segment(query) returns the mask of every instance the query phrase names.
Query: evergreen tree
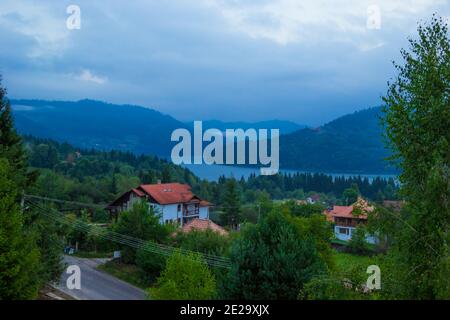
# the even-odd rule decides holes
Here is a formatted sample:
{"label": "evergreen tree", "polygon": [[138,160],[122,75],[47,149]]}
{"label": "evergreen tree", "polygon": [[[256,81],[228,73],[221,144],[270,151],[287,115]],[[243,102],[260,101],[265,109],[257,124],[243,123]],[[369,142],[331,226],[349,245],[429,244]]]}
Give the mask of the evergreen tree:
{"label": "evergreen tree", "polygon": [[6,89],[1,86],[1,76],[0,79],[0,157],[7,159],[14,175],[13,178],[20,192],[16,192],[19,199],[26,187],[35,180],[37,176],[35,172],[31,173],[27,173],[28,163],[27,157],[23,147],[21,138],[17,133],[14,127],[12,116],[10,103],[6,96]]}
{"label": "evergreen tree", "polygon": [[40,280],[37,274],[39,267],[39,252],[37,247],[33,244],[34,240],[24,229],[23,218],[17,199],[18,188],[13,178],[13,173],[14,167],[9,165],[8,160],[0,158],[0,299],[30,299],[36,297],[40,284]]}
{"label": "evergreen tree", "polygon": [[312,239],[303,237],[300,230],[290,218],[279,212],[271,212],[256,225],[250,224],[246,225],[241,232],[240,236],[232,245],[231,254],[232,266],[227,281],[225,281],[224,297],[234,299],[296,299],[304,284],[316,276],[325,272],[326,268],[325,264],[319,255]]}
{"label": "evergreen tree", "polygon": [[238,184],[234,178],[231,178],[226,181],[225,187],[225,191],[223,199],[223,213],[221,218],[223,223],[226,225],[232,226],[234,229],[239,224],[241,209],[241,202],[240,195],[238,189]]}

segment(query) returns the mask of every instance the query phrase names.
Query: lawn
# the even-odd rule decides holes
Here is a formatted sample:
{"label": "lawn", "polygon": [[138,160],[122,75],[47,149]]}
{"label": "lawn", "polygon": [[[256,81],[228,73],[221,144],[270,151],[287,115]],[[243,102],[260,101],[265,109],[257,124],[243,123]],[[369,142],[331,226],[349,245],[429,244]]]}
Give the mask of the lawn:
{"label": "lawn", "polygon": [[336,267],[338,271],[345,272],[350,270],[355,267],[360,268],[365,270],[369,265],[376,264],[377,257],[373,256],[363,256],[347,253],[339,252],[335,251],[334,255],[335,259]]}
{"label": "lawn", "polygon": [[152,285],[145,278],[144,272],[138,267],[134,265],[117,262],[113,261],[109,261],[108,263],[102,264],[97,267],[100,270],[131,284],[142,289],[147,289]]}

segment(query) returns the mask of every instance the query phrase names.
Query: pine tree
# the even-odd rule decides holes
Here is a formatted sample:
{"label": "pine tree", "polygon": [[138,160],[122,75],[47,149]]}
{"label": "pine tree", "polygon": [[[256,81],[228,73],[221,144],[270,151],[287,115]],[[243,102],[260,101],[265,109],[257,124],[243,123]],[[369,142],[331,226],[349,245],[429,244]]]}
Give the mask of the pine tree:
{"label": "pine tree", "polygon": [[236,180],[233,178],[226,180],[225,191],[223,201],[223,207],[222,222],[227,225],[231,226],[234,228],[239,224],[239,220],[241,209],[241,202],[240,195],[238,192],[238,186]]}
{"label": "pine tree", "polygon": [[9,164],[7,160],[0,158],[0,299],[27,299],[34,298],[37,294],[40,283],[39,278],[36,273],[39,269],[39,251],[28,234],[24,230],[23,223],[23,219],[17,199],[18,187],[12,178],[14,169]]}
{"label": "pine tree", "polygon": [[[23,148],[21,137],[17,133],[14,127],[12,116],[10,103],[6,96],[6,89],[1,86],[1,76],[0,79],[0,157],[7,159],[14,173],[14,180],[18,188],[22,191],[32,182],[36,179],[37,176],[35,172],[31,173],[27,173],[28,163],[26,154]],[[21,192],[17,192],[17,197],[21,197]]]}

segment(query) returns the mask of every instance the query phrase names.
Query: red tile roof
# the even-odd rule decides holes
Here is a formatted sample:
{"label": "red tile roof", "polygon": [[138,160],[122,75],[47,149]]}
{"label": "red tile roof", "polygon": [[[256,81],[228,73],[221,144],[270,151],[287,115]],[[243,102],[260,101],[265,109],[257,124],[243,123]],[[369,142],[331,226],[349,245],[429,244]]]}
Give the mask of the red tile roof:
{"label": "red tile roof", "polygon": [[225,229],[211,221],[212,220],[203,219],[199,219],[197,218],[190,221],[183,225],[182,229],[182,232],[189,232],[193,230],[205,231],[209,229],[220,234],[225,236],[229,234],[228,233]]}
{"label": "red tile roof", "polygon": [[200,199],[192,193],[190,186],[186,184],[174,183],[167,183],[163,184],[142,185],[137,188],[151,197],[158,203],[162,205],[169,204],[177,203],[196,202],[200,202]]}
{"label": "red tile roof", "polygon": [[[325,211],[324,213],[329,221],[334,221],[334,217],[348,218],[353,219],[360,219],[367,220],[367,212],[371,212],[375,209],[370,206],[364,199],[360,198],[353,205],[349,206],[333,206],[333,210]],[[353,210],[356,208],[361,209],[362,214],[358,216],[353,215]]]}

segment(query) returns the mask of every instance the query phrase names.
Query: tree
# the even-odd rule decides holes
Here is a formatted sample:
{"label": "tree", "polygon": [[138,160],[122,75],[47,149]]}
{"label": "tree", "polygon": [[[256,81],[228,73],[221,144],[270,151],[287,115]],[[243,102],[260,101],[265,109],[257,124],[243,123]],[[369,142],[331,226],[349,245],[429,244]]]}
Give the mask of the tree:
{"label": "tree", "polygon": [[150,299],[163,300],[205,300],[214,298],[216,295],[216,283],[213,275],[206,264],[199,255],[192,253],[184,255],[179,251],[175,251],[168,259],[166,268],[158,279],[155,287],[148,290]]}
{"label": "tree", "polygon": [[352,232],[352,236],[349,242],[349,248],[351,252],[357,254],[362,255],[366,254],[370,252],[370,247],[367,241],[366,240],[366,230],[363,226],[359,226]]}
{"label": "tree", "polygon": [[[144,201],[140,201],[135,203],[131,210],[122,212],[120,214],[117,223],[113,226],[113,230],[118,233],[144,240],[149,240],[160,243],[164,242],[167,238],[170,231],[167,226],[160,224],[161,215]],[[127,246],[124,246],[123,255],[122,255],[124,262],[131,263],[135,263],[135,250]]]}
{"label": "tree", "polygon": [[17,199],[18,187],[13,179],[13,175],[14,166],[10,166],[7,160],[0,158],[0,299],[26,299],[35,298],[41,283],[37,273],[39,269],[39,250],[34,244],[34,239],[24,230],[23,219]]}
{"label": "tree", "polygon": [[221,218],[223,224],[235,227],[239,224],[239,220],[241,209],[241,202],[240,195],[238,191],[238,186],[236,180],[233,178],[231,178],[226,181],[225,187],[225,191],[223,201],[223,212]]}
{"label": "tree", "polygon": [[158,276],[166,265],[167,257],[160,253],[154,252],[155,244],[153,241],[150,241],[136,251],[136,265],[144,271],[146,280],[145,283],[153,283]]}
{"label": "tree", "polygon": [[287,215],[274,211],[263,217],[259,223],[255,225],[248,224],[244,226],[240,236],[232,243],[231,254],[232,266],[224,290],[224,297],[234,299],[296,299],[304,284],[313,277],[326,272],[326,266],[318,254],[313,239],[302,237],[299,229]]}
{"label": "tree", "polygon": [[[450,41],[447,23],[435,15],[430,21],[418,27],[418,39],[409,39],[409,50],[402,49],[403,64],[394,64],[399,74],[389,85],[384,101],[382,122],[385,128],[386,141],[393,154],[391,159],[400,169],[401,194],[407,202],[407,206],[401,213],[400,218],[404,226],[395,230],[391,252],[396,259],[397,282],[402,284],[401,297],[416,299],[450,298],[450,290],[444,293],[438,287],[442,285],[443,280],[450,289],[450,272],[448,267],[449,251],[448,234],[450,219],[449,201],[450,197],[450,104],[449,100],[450,82]],[[443,273],[447,276],[439,278]],[[441,268],[446,268],[444,273]]]}
{"label": "tree", "polygon": [[357,185],[355,184],[354,184],[349,188],[345,189],[343,193],[343,198],[346,204],[346,205],[350,205],[357,201],[358,197],[360,193]]}
{"label": "tree", "polygon": [[22,141],[14,128],[10,103],[6,96],[6,89],[1,86],[1,75],[0,77],[0,154],[2,158],[8,159],[9,165],[14,174],[13,178],[19,191],[21,192],[17,192],[17,196],[18,198],[22,197],[22,194],[26,187],[30,185],[35,180],[37,176],[36,172],[28,173],[28,162],[26,154],[23,148]]}

